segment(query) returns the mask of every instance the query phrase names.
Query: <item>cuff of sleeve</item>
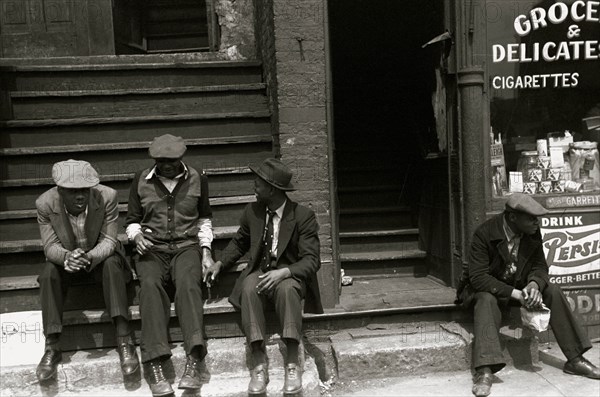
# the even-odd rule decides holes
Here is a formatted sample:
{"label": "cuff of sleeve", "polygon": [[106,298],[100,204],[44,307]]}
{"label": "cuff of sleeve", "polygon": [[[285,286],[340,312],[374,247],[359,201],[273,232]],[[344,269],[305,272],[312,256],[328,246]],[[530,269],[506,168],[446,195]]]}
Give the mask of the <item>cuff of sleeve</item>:
{"label": "cuff of sleeve", "polygon": [[542,291],[544,290],[547,284],[546,281],[539,277],[535,276],[531,276],[530,278],[529,276],[528,282],[534,281],[535,282],[536,282],[539,287],[539,290]]}

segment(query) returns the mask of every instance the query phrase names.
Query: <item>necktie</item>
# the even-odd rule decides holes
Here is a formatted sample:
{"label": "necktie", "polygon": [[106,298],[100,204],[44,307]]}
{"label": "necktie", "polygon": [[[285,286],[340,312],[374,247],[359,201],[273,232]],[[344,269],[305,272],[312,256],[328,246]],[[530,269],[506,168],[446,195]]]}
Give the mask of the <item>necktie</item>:
{"label": "necktie", "polygon": [[276,213],[267,208],[267,221],[266,221],[263,233],[263,254],[261,262],[261,270],[264,272],[270,271],[272,247],[274,230],[273,222],[273,218]]}

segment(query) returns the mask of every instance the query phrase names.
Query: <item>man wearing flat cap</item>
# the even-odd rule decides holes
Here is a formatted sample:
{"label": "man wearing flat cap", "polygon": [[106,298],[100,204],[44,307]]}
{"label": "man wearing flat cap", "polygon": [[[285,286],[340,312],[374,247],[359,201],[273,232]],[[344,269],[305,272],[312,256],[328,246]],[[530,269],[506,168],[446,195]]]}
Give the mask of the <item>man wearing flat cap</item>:
{"label": "man wearing flat cap", "polygon": [[37,216],[43,247],[47,262],[39,278],[44,333],[46,338],[46,349],[36,371],[38,379],[42,382],[53,378],[62,356],[60,346],[63,306],[65,295],[76,274],[90,272],[96,281],[102,283],[106,308],[116,327],[118,349],[123,375],[130,375],[139,368],[139,363],[130,334],[126,284],[132,276],[123,253],[123,247],[117,239],[118,220],[117,194],[115,190],[99,184],[98,172],[86,161],[68,160],[54,164],[52,171],[53,180],[57,186],[45,192],[36,200]]}
{"label": "man wearing flat cap", "polygon": [[139,258],[135,267],[140,280],[141,346],[142,362],[147,363],[150,370],[149,382],[153,396],[173,394],[171,386],[164,376],[162,362],[171,356],[168,339],[168,325],[170,317],[170,300],[165,288],[166,281],[171,279],[176,289],[174,300],[176,312],[183,335],[187,361],[178,388],[195,390],[201,388],[200,366],[207,352],[205,347],[203,323],[203,299],[201,289],[203,269],[212,266],[211,247],[213,237],[207,176],[181,161],[187,147],[182,138],[167,134],[154,139],[149,148],[150,157],[156,161],[152,167],[137,172],[131,186],[126,223],[126,232],[129,239],[134,242]]}
{"label": "man wearing flat cap", "polygon": [[501,325],[501,310],[511,305],[523,306],[531,310],[540,309],[543,304],[551,310],[550,324],[559,345],[568,360],[562,370],[566,373],[600,379],[600,371],[582,355],[592,347],[585,331],[571,312],[568,302],[559,287],[550,283],[548,277],[548,267],[543,250],[538,217],[549,212],[529,195],[515,193],[508,199],[504,212],[488,220],[478,227],[473,236],[468,267],[463,272],[457,293],[457,303],[461,303],[465,309],[474,311],[474,333],[473,366],[476,372],[472,391],[477,397],[490,395],[493,374],[505,366],[498,331]]}
{"label": "man wearing flat cap", "polygon": [[269,303],[273,305],[281,328],[281,336],[286,345],[284,395],[295,394],[302,390],[302,376],[298,358],[299,343],[302,337],[302,300],[304,299],[304,312],[323,313],[316,274],[320,267],[320,245],[318,235],[318,225],[313,211],[292,201],[287,197],[286,192],[295,190],[291,182],[292,173],[280,160],[270,158],[264,161],[258,168],[250,167],[255,174],[254,189],[257,202],[248,204],[241,217],[239,230],[223,252],[221,259],[204,274],[207,284],[213,282],[218,274],[234,265],[247,252],[251,252],[247,268],[240,274],[229,298],[234,307],[241,311],[242,327],[252,352],[253,366],[248,395],[264,394],[269,380],[265,347],[266,331],[265,309]]}

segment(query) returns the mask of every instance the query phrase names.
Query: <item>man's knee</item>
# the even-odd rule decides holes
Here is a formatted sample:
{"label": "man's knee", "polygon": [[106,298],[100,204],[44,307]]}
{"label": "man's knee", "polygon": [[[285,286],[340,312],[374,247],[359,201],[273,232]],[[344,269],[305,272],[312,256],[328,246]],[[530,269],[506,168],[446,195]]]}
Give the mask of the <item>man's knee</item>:
{"label": "man's knee", "polygon": [[49,283],[60,282],[61,280],[61,275],[56,265],[52,263],[47,262],[44,267],[38,278],[38,283],[41,284],[51,282]]}
{"label": "man's knee", "polygon": [[115,255],[111,255],[103,261],[103,273],[106,277],[106,275],[111,275],[124,272],[124,268],[121,256]]}
{"label": "man's knee", "polygon": [[282,296],[286,298],[296,298],[301,299],[301,287],[297,281],[291,278],[287,278],[280,282],[275,288],[275,294],[278,296]]}
{"label": "man's knee", "polygon": [[561,289],[561,288],[554,284],[548,283],[542,294],[544,299],[558,299],[562,298],[563,293]]}
{"label": "man's knee", "polygon": [[474,299],[475,305],[497,305],[498,302],[496,297],[492,294],[488,292],[478,292],[474,294]]}
{"label": "man's knee", "polygon": [[256,278],[251,275],[248,275],[242,282],[242,286],[241,290],[242,296],[258,296],[256,287],[258,283]]}

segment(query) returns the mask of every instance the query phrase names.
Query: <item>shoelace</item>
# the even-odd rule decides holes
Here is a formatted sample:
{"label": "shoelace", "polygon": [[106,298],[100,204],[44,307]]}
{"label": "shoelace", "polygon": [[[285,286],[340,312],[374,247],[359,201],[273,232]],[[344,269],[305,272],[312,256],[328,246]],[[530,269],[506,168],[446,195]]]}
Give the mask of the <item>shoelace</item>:
{"label": "shoelace", "polygon": [[188,359],[186,362],[184,370],[184,375],[188,375],[193,376],[196,370],[196,361]]}
{"label": "shoelace", "polygon": [[129,347],[127,343],[124,343],[119,346],[122,357],[125,359],[131,358],[131,353]]}
{"label": "shoelace", "polygon": [[166,381],[166,380],[163,373],[161,364],[159,363],[151,363],[151,367],[153,376],[156,384],[157,383],[162,381]]}
{"label": "shoelace", "polygon": [[262,367],[260,370],[255,371],[255,376],[257,380],[262,381],[265,379],[265,371]]}
{"label": "shoelace", "polygon": [[295,380],[297,376],[297,367],[288,367],[288,376],[290,380]]}

